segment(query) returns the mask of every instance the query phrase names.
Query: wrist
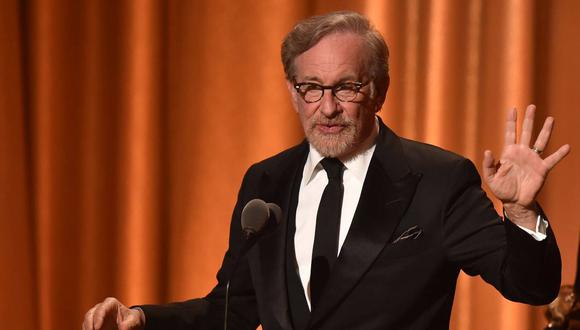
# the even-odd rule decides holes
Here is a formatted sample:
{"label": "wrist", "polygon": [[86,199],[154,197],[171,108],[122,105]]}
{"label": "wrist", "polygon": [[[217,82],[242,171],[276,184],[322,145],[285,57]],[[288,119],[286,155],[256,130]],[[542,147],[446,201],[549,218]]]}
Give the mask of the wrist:
{"label": "wrist", "polygon": [[535,230],[539,213],[537,207],[535,203],[529,206],[525,206],[514,203],[503,203],[504,213],[509,220],[510,221],[517,225],[527,228],[531,230]]}
{"label": "wrist", "polygon": [[139,320],[139,324],[137,328],[138,329],[145,329],[146,319],[144,311],[139,307],[131,307],[131,311],[132,310],[137,312],[137,319]]}

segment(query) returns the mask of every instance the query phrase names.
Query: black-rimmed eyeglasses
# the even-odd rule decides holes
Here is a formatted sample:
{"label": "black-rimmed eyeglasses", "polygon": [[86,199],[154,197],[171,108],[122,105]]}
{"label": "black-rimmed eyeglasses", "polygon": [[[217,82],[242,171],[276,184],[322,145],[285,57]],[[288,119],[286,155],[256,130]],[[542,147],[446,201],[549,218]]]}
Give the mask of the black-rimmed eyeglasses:
{"label": "black-rimmed eyeglasses", "polygon": [[332,91],[332,95],[342,102],[350,102],[354,100],[362,87],[369,83],[353,82],[346,82],[337,84],[333,86],[326,86],[315,83],[307,82],[303,82],[301,83],[295,83],[294,87],[296,90],[302,97],[306,103],[312,103],[320,101],[324,95],[324,91],[328,89]]}

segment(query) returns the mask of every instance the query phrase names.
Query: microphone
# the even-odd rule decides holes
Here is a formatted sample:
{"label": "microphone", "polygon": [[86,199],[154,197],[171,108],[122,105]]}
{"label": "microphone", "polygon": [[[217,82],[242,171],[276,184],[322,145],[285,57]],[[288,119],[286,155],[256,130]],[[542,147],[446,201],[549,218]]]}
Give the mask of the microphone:
{"label": "microphone", "polygon": [[227,322],[229,298],[229,294],[230,282],[238,265],[239,261],[254,244],[258,241],[260,237],[276,228],[282,217],[282,212],[279,206],[273,203],[267,203],[260,199],[253,199],[246,204],[243,209],[241,215],[241,221],[242,233],[245,240],[236,257],[235,263],[228,280],[226,287],[224,314],[224,330],[227,330]]}
{"label": "microphone", "polygon": [[241,223],[242,231],[246,240],[263,235],[263,234],[272,230],[280,221],[282,214],[280,207],[273,203],[267,203],[260,199],[253,199],[244,206],[241,215]]}

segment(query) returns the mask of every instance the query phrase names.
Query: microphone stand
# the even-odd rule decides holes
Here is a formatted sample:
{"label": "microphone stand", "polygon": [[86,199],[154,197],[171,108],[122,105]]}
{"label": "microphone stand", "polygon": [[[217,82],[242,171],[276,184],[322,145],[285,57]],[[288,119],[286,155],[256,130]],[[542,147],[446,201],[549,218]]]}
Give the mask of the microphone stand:
{"label": "microphone stand", "polygon": [[228,277],[226,285],[224,313],[224,330],[227,330],[230,282],[239,264],[240,260],[262,235],[274,229],[280,221],[281,217],[281,212],[280,207],[272,203],[267,203],[258,199],[254,199],[247,203],[242,211],[241,220],[242,229],[245,240],[237,255],[231,272]]}
{"label": "microphone stand", "polygon": [[251,247],[256,243],[258,236],[256,232],[243,230],[245,240],[244,244],[236,257],[234,265],[232,270],[229,275],[228,280],[226,284],[225,303],[224,312],[224,330],[227,330],[228,317],[229,295],[230,283],[233,276],[238,267],[240,259],[242,258],[249,249]]}

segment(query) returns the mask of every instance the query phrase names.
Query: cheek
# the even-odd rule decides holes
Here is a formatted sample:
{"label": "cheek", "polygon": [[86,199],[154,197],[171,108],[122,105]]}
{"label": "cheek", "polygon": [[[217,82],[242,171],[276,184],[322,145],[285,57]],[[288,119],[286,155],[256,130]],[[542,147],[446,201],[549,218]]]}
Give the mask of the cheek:
{"label": "cheek", "polygon": [[349,121],[353,123],[357,126],[359,131],[365,132],[372,128],[375,122],[375,113],[370,109],[359,104],[352,104],[352,107],[346,107],[343,114]]}
{"label": "cheek", "polygon": [[344,105],[343,110],[343,115],[350,120],[353,121],[357,122],[361,120],[361,119],[364,115],[364,114],[365,109],[358,104],[353,103],[349,103]]}
{"label": "cheek", "polygon": [[295,109],[299,117],[299,119],[301,123],[301,125],[305,131],[306,133],[308,130],[309,124],[309,120],[304,108],[298,108],[298,107]]}
{"label": "cheek", "polygon": [[295,110],[296,110],[300,117],[302,121],[307,121],[311,119],[314,115],[316,112],[316,107],[305,105],[307,106],[302,105],[298,105]]}

